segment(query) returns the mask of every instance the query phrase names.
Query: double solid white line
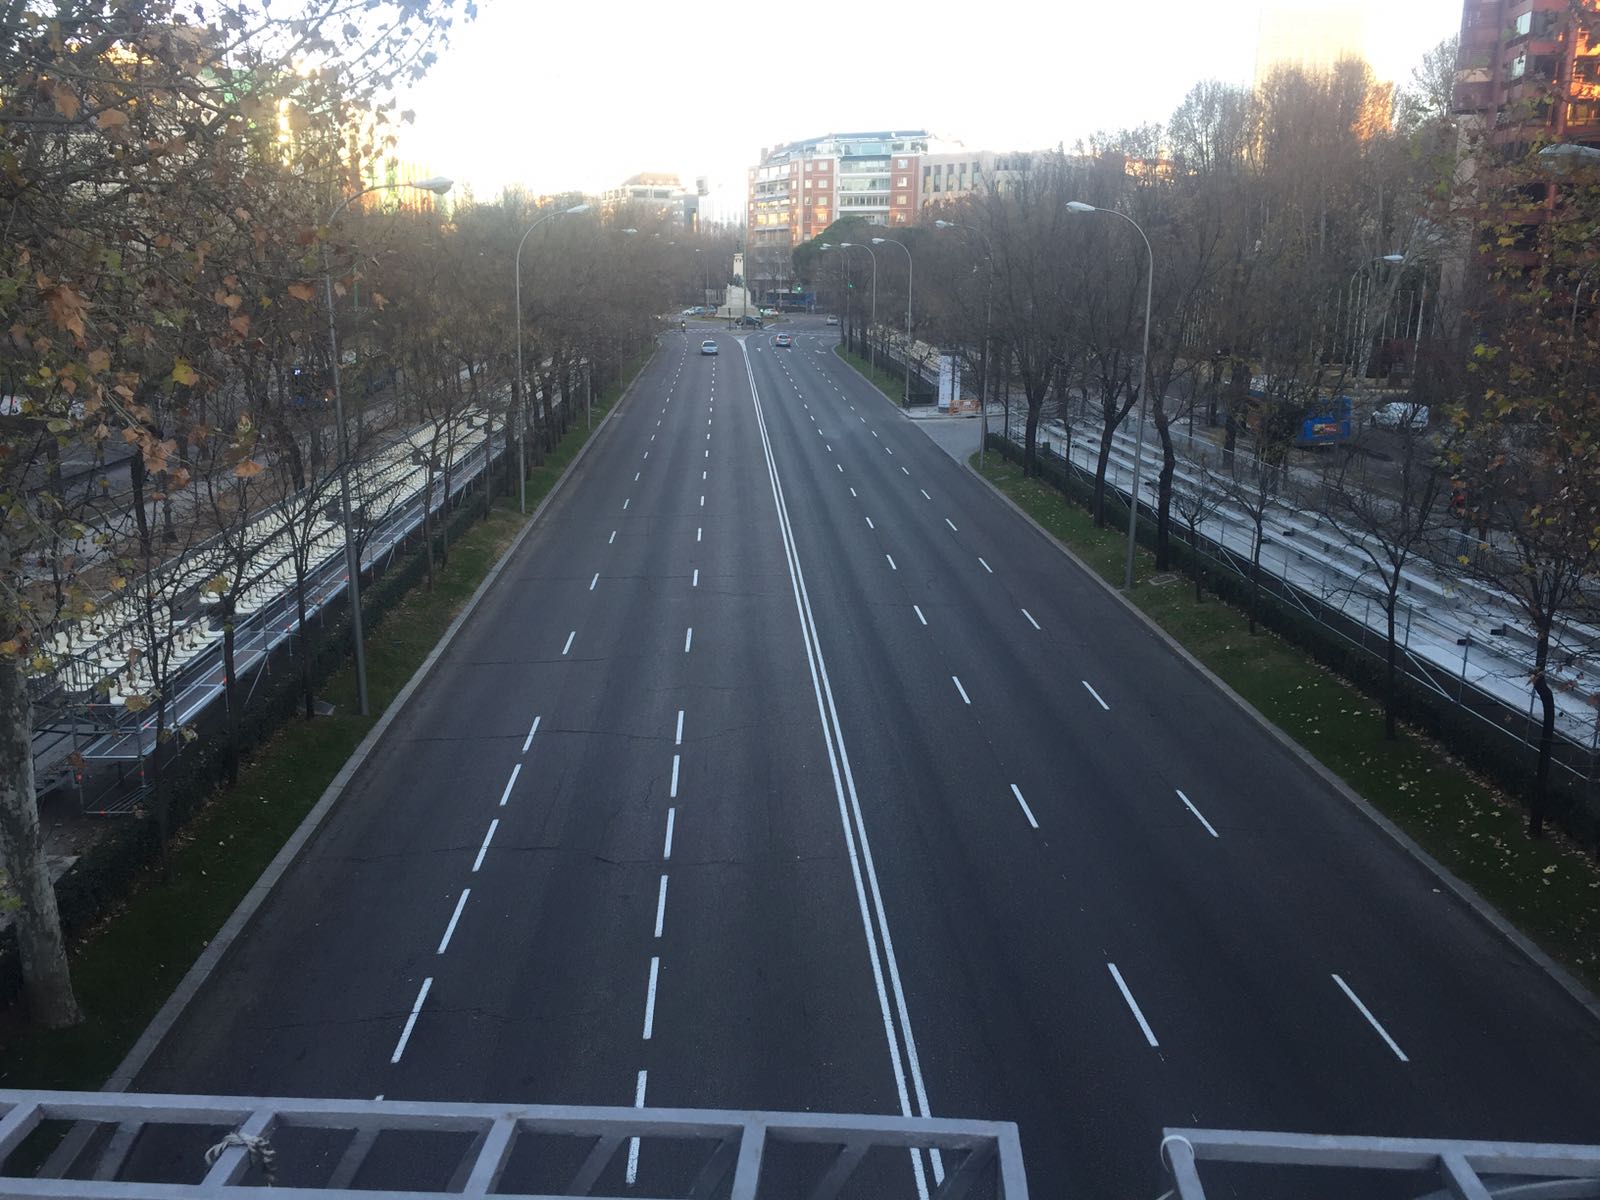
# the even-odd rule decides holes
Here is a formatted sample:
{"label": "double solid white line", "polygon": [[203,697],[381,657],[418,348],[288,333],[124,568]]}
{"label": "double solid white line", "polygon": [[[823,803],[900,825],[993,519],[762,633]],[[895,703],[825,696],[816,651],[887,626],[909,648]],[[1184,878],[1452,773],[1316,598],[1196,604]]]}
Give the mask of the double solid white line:
{"label": "double solid white line", "polygon": [[[927,1117],[931,1115],[898,965],[860,803],[811,605],[777,466],[747,348],[742,343],[751,397],[778,517],[778,523],[824,736],[864,934],[866,939],[902,1115]],[[926,1200],[928,1192],[922,1152],[914,1148],[911,1153],[919,1197]],[[944,1181],[943,1163],[938,1150],[928,1151],[936,1184]],[[915,1114],[910,1093],[915,1092]]]}

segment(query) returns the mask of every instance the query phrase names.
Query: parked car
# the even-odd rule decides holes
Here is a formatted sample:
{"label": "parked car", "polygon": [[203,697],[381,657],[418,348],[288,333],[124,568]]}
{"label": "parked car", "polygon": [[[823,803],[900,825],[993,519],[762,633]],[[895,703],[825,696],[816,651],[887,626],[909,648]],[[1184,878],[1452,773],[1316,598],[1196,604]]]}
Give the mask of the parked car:
{"label": "parked car", "polygon": [[774,338],[774,345],[781,348],[790,348],[792,345],[792,339],[790,335],[781,333]]}
{"label": "parked car", "polygon": [[1369,424],[1376,428],[1421,430],[1429,427],[1430,411],[1428,406],[1405,401],[1394,401],[1375,406],[1369,416]]}
{"label": "parked car", "polygon": [[839,325],[839,318],[835,315],[828,315],[826,318],[826,324],[830,326],[835,326]]}
{"label": "parked car", "polygon": [[702,310],[693,307],[682,309],[680,315],[685,317],[693,315],[699,315]]}
{"label": "parked car", "polygon": [[700,351],[702,355],[718,355],[718,345],[715,340],[707,339],[702,342]]}
{"label": "parked car", "polygon": [[759,316],[745,315],[739,319],[739,325],[743,327],[761,328],[763,324],[762,320]]}

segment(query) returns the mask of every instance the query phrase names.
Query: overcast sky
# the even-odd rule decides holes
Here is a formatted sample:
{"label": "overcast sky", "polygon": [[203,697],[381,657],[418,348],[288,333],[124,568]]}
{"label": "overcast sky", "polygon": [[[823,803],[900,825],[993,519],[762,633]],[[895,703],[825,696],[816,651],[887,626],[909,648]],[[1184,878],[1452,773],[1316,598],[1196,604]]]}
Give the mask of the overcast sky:
{"label": "overcast sky", "polygon": [[[467,184],[484,200],[517,182],[538,192],[600,189],[642,170],[676,171],[687,183],[704,174],[720,187],[718,208],[742,205],[743,170],[765,146],[832,131],[919,127],[981,149],[1036,148],[1072,142],[1095,131],[1164,120],[1195,81],[1209,77],[1247,83],[1252,75],[1262,0],[1022,0],[889,2],[860,7],[794,4],[690,4],[664,0],[552,3],[547,0],[480,0],[480,18],[458,32],[432,74],[406,101],[419,115],[401,153]],[[1459,27],[1462,0],[1347,0],[1366,14],[1368,57],[1381,76],[1403,82],[1424,52]],[[1268,0],[1280,7],[1329,0]]]}

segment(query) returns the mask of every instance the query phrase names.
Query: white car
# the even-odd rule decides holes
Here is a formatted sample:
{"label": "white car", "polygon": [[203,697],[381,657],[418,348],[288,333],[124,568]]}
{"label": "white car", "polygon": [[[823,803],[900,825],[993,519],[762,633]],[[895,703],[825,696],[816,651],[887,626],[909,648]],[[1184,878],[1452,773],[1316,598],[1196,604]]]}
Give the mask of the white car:
{"label": "white car", "polygon": [[835,315],[828,315],[825,323],[829,326],[837,326],[839,323],[839,318]]}
{"label": "white car", "polygon": [[1430,419],[1429,406],[1403,401],[1395,401],[1375,406],[1369,415],[1369,424],[1376,428],[1422,430],[1428,427]]}
{"label": "white car", "polygon": [[716,340],[707,339],[702,342],[700,352],[703,355],[718,355],[718,346]]}

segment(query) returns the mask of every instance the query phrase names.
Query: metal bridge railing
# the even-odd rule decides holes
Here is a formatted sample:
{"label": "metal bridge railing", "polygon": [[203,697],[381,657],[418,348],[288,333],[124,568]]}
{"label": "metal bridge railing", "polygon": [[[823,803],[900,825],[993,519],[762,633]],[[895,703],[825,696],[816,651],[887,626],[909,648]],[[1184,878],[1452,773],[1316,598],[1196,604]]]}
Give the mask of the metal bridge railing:
{"label": "metal bridge railing", "polygon": [[[1018,1129],[1013,1123],[868,1115],[434,1102],[251,1098],[183,1095],[0,1091],[0,1196],[148,1200],[351,1195],[365,1200],[440,1195],[559,1198],[592,1196],[618,1178],[623,1153],[636,1162],[638,1139],[661,1144],[693,1181],[674,1195],[752,1200],[782,1194],[825,1200],[863,1192],[845,1190],[870,1151],[889,1151],[908,1196],[914,1192],[903,1152],[941,1151],[945,1174],[929,1194],[936,1200],[994,1196],[998,1200],[1027,1200]],[[64,1177],[12,1174],[13,1153],[44,1122],[94,1123],[100,1129],[79,1152],[50,1160]],[[648,1195],[644,1178],[624,1191],[633,1200]],[[417,1152],[425,1144],[433,1171],[422,1171]]]}

